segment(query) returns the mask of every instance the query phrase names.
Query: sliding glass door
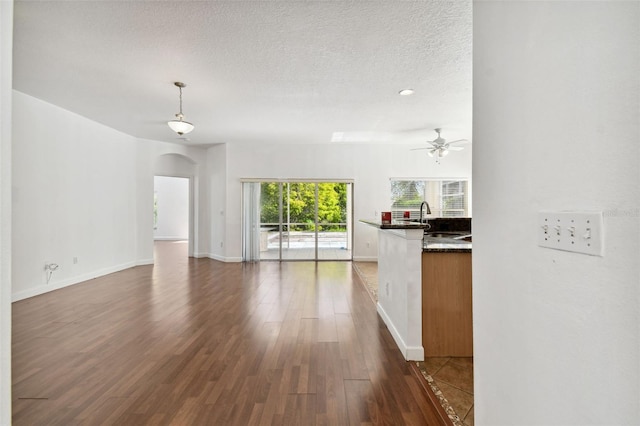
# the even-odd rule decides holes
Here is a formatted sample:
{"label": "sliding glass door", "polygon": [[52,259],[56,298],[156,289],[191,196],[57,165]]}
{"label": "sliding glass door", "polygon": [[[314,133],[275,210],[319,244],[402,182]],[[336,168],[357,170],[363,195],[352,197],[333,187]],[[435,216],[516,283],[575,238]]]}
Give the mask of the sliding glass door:
{"label": "sliding glass door", "polygon": [[[261,260],[351,260],[352,232],[352,184],[347,182],[271,181],[245,182],[243,187],[245,204],[243,208],[245,221],[244,252],[248,252],[247,247],[259,246],[259,253],[257,257]],[[248,192],[255,193],[259,184],[259,199],[250,204],[246,202]],[[255,218],[253,225],[245,222],[256,215],[251,212],[258,206],[259,223]],[[245,260],[258,260],[254,257],[249,257],[245,255]]]}

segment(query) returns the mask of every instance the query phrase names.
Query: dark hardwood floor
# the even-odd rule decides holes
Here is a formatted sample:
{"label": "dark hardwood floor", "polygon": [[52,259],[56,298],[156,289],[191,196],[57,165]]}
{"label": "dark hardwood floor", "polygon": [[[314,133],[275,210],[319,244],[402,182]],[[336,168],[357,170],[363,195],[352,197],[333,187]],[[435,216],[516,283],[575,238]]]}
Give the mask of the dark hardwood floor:
{"label": "dark hardwood floor", "polygon": [[132,425],[155,424],[196,425],[341,425],[380,424],[443,425],[441,417],[398,350],[350,262],[314,262],[238,264],[187,258],[185,243],[164,242],[156,244],[156,265],[137,267],[15,303],[13,307],[13,425]]}

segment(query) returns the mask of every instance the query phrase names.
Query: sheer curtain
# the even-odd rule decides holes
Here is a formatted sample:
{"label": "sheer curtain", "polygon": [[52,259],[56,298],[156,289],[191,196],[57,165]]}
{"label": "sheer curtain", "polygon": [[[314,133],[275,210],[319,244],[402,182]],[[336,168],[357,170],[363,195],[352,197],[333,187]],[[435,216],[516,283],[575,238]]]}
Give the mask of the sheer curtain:
{"label": "sheer curtain", "polygon": [[242,186],[243,198],[243,261],[260,261],[260,191],[261,187],[259,182],[243,182]]}

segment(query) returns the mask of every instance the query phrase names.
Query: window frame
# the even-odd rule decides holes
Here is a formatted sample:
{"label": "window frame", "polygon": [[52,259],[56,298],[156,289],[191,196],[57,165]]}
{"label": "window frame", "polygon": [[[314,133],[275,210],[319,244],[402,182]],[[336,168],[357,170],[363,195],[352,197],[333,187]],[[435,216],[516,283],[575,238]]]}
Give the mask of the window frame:
{"label": "window frame", "polygon": [[[411,220],[419,217],[420,204],[426,200],[430,206],[431,212],[431,217],[469,217],[469,178],[394,178],[390,178],[390,210],[392,213],[392,219],[404,219],[404,212],[409,211]],[[398,198],[394,199],[394,193],[398,193],[394,186],[394,182],[405,182],[408,189],[407,197],[413,197],[420,196],[412,203],[405,203],[399,206],[394,204],[399,202]],[[445,208],[445,200],[454,198],[458,198],[457,208]],[[445,192],[445,187],[454,183],[457,184],[459,191],[450,193]],[[416,190],[422,187],[422,193]],[[411,184],[420,182],[422,184]],[[458,207],[462,203],[462,208]]]}

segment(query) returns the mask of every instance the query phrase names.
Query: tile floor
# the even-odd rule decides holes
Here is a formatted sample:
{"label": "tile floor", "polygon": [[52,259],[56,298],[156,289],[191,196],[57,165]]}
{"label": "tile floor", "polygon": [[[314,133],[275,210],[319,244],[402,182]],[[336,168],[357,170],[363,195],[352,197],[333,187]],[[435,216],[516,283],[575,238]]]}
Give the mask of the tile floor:
{"label": "tile floor", "polygon": [[[437,357],[429,357],[423,362],[419,362],[418,365],[424,374],[428,375],[432,380],[427,379],[430,383],[436,395],[440,397],[437,391],[441,392],[441,400],[446,399],[442,405],[445,409],[456,426],[474,426],[473,367],[473,358]],[[447,410],[447,404],[453,411]]]}
{"label": "tile floor", "polygon": [[[474,426],[473,369],[473,358],[439,357],[431,357],[422,362],[417,363],[422,372],[441,402],[455,426]],[[377,262],[353,262],[354,268],[365,283],[373,300],[377,303]]]}

